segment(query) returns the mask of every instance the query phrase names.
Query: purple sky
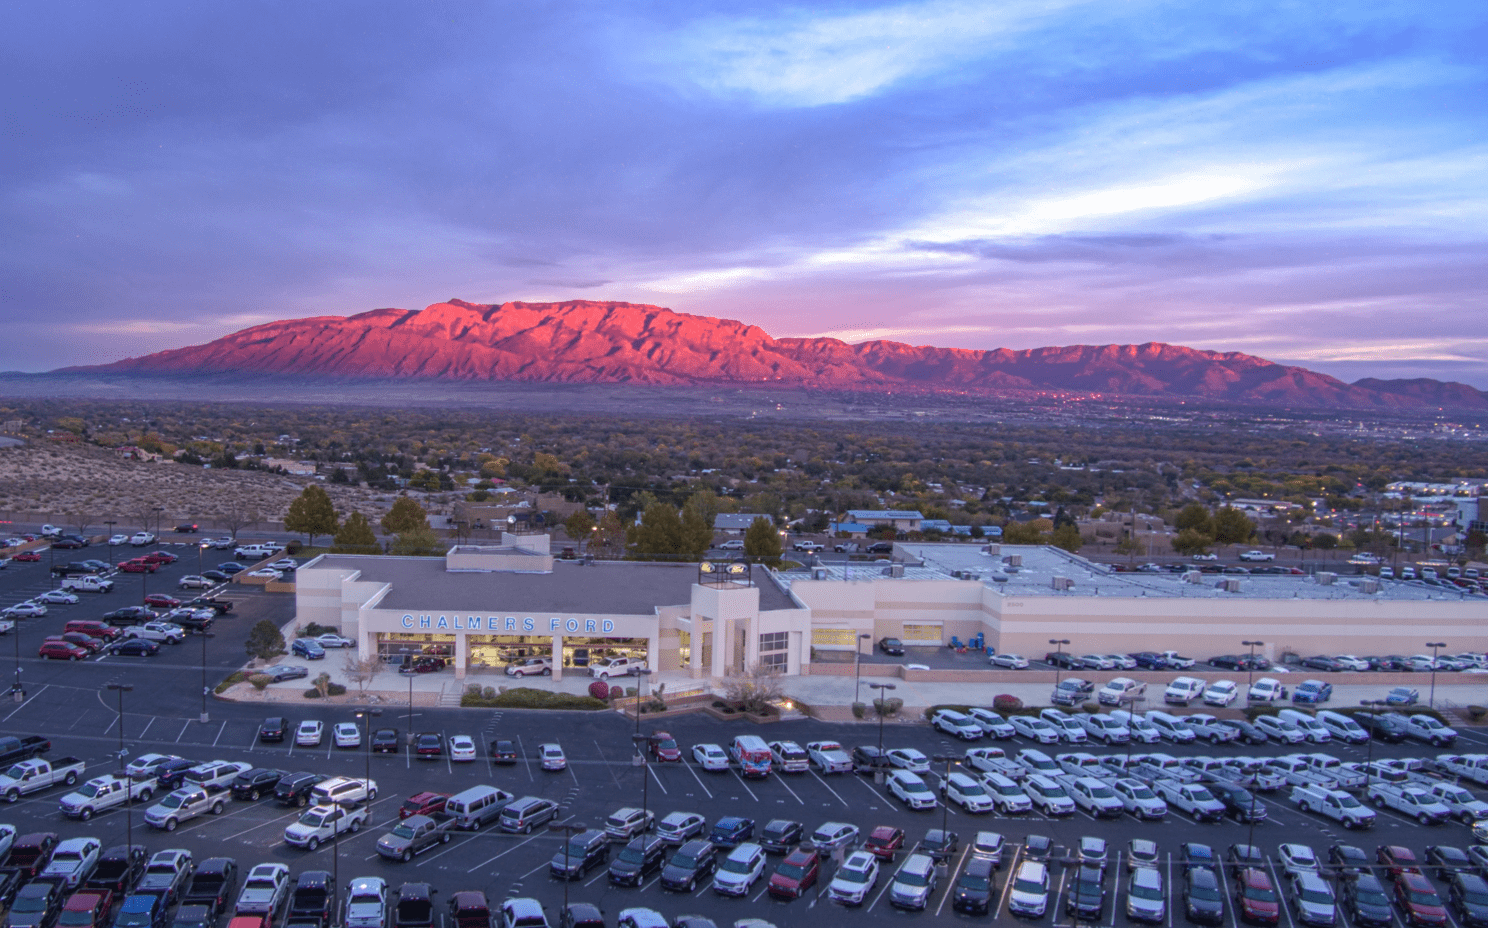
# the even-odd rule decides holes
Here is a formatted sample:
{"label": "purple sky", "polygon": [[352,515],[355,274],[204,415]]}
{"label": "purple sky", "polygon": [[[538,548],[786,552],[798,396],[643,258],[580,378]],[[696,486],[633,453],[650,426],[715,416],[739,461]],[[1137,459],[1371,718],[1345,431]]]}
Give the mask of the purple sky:
{"label": "purple sky", "polygon": [[1488,387],[1485,189],[1488,185],[1488,7],[1480,2],[1257,3],[1157,2],[658,3],[24,2],[8,7],[0,40],[6,144],[0,148],[2,370],[42,370],[200,343],[260,321],[443,301],[617,299],[745,320],[775,334],[986,348],[1157,340],[1291,361],[1339,376],[1430,376]]}

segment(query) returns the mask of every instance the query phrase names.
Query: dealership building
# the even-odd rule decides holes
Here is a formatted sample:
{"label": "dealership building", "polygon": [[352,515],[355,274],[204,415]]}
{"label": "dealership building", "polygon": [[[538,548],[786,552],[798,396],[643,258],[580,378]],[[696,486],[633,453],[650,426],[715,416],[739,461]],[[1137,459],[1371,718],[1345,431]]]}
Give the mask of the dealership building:
{"label": "dealership building", "polygon": [[911,646],[939,646],[978,635],[999,651],[1041,656],[1054,638],[1080,654],[1176,649],[1201,657],[1238,651],[1242,640],[1264,640],[1267,654],[1418,654],[1426,641],[1447,642],[1449,651],[1488,651],[1488,599],[1443,587],[1319,571],[1309,575],[1121,573],[1052,547],[896,543],[892,561],[813,564],[780,572],[736,561],[671,564],[557,559],[545,534],[509,534],[496,545],[456,545],[442,559],[326,554],[300,567],[296,577],[297,623],[332,626],[356,641],[359,654],[397,662],[415,654],[437,654],[452,661],[457,677],[499,670],[510,662],[533,656],[553,657],[555,676],[609,656],[643,657],[651,668],[707,680],[758,664],[792,675],[810,673],[812,662],[840,661],[882,637],[898,637]]}

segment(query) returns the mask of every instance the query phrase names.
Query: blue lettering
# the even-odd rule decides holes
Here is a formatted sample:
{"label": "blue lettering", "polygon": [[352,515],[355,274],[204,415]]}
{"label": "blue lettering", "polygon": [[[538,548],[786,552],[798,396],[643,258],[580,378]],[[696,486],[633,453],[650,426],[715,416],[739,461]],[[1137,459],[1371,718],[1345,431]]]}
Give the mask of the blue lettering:
{"label": "blue lettering", "polygon": [[581,626],[577,619],[568,619],[565,624],[565,629],[569,632],[577,632]]}
{"label": "blue lettering", "polygon": [[431,627],[432,621],[429,616],[420,616],[418,620],[418,627],[421,629],[427,629]]}
{"label": "blue lettering", "polygon": [[506,617],[506,631],[515,631],[517,628],[517,621],[515,617]]}
{"label": "blue lettering", "polygon": [[438,618],[437,627],[441,629],[449,629],[449,624],[445,616],[442,615]]}
{"label": "blue lettering", "polygon": [[608,634],[614,631],[614,624],[613,620],[603,620],[602,625],[602,633]]}
{"label": "blue lettering", "polygon": [[554,618],[550,620],[551,631],[555,632],[559,631],[562,621],[560,618]]}
{"label": "blue lettering", "polygon": [[592,633],[596,631],[597,624],[595,620],[590,619],[585,621],[585,632]]}
{"label": "blue lettering", "polygon": [[499,631],[501,628],[501,620],[497,617],[488,617],[486,627],[488,631]]}
{"label": "blue lettering", "polygon": [[523,619],[523,631],[533,631],[535,627],[534,619],[530,617]]}
{"label": "blue lettering", "polygon": [[401,623],[404,628],[413,628],[414,626],[413,616],[405,614],[402,618]]}

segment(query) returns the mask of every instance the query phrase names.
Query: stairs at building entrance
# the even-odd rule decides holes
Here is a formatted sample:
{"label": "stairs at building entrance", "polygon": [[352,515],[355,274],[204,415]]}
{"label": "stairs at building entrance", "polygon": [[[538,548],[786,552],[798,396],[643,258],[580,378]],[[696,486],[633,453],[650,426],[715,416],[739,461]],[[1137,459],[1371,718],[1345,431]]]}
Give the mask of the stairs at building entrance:
{"label": "stairs at building entrance", "polygon": [[463,686],[458,684],[446,685],[442,691],[438,703],[439,707],[459,707],[461,703],[461,698],[463,694]]}

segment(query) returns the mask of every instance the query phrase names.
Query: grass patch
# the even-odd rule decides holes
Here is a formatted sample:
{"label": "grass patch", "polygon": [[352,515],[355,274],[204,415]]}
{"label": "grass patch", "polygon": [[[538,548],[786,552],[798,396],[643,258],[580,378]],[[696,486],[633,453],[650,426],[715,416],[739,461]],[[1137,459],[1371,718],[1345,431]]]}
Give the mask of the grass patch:
{"label": "grass patch", "polygon": [[490,696],[467,691],[461,698],[461,705],[466,707],[550,709],[571,710],[599,710],[610,708],[608,703],[590,696],[540,690],[532,688],[518,687]]}

